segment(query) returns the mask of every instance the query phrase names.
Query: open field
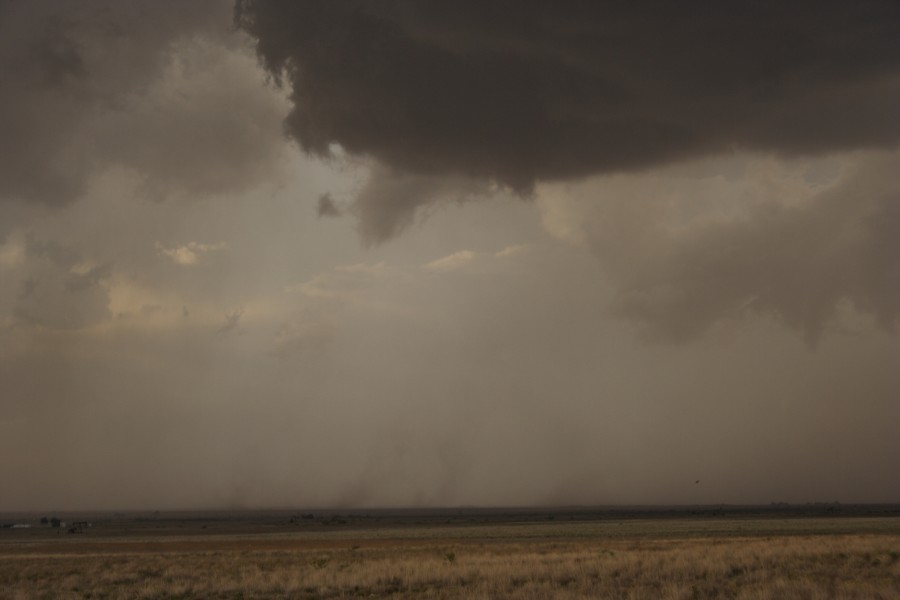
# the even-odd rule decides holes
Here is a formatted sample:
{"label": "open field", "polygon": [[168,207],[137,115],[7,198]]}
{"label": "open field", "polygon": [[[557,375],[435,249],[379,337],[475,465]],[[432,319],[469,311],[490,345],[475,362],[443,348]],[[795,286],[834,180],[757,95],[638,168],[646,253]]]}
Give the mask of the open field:
{"label": "open field", "polygon": [[674,515],[618,513],[585,515],[568,511],[545,513],[412,512],[408,513],[322,514],[291,518],[289,514],[171,515],[98,517],[81,534],[66,535],[48,527],[0,529],[0,598],[663,598],[816,599],[823,598],[900,599],[900,518],[894,514],[853,516],[683,513]]}

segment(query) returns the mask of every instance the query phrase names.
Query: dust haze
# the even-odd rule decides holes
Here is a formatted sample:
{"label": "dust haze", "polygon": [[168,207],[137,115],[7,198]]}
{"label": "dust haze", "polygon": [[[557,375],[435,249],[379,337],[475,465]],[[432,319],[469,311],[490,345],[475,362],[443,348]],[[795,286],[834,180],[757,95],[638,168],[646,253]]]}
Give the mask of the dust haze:
{"label": "dust haze", "polygon": [[897,502],[900,278],[900,41],[898,6],[894,1],[759,3],[741,9],[707,2],[607,4],[516,2],[357,2],[48,0],[0,3],[0,359],[0,510],[816,502]]}

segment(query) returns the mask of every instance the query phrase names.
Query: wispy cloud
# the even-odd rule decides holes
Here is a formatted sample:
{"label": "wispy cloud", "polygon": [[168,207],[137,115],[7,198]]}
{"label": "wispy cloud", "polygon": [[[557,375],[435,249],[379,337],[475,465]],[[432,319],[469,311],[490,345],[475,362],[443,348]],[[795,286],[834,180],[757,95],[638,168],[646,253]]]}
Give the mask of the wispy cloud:
{"label": "wispy cloud", "polygon": [[157,241],[156,247],[160,254],[170,259],[177,264],[181,266],[194,266],[198,264],[205,255],[211,252],[221,250],[227,246],[223,241],[215,244],[207,244],[196,242],[189,242],[185,244],[166,247]]}
{"label": "wispy cloud", "polygon": [[523,254],[527,251],[527,245],[518,244],[516,245],[510,245],[495,253],[495,258],[509,258]]}
{"label": "wispy cloud", "polygon": [[423,268],[431,271],[444,272],[456,270],[461,268],[472,262],[476,257],[476,253],[468,250],[463,250],[425,264]]}

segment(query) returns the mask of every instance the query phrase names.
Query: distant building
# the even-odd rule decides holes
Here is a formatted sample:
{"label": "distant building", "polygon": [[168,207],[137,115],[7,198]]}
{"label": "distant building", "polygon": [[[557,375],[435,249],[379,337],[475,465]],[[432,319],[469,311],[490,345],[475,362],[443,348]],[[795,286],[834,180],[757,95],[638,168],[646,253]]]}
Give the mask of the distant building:
{"label": "distant building", "polygon": [[83,533],[84,529],[91,526],[90,522],[84,521],[76,521],[71,525],[73,526],[68,529],[68,533],[72,534],[79,533]]}

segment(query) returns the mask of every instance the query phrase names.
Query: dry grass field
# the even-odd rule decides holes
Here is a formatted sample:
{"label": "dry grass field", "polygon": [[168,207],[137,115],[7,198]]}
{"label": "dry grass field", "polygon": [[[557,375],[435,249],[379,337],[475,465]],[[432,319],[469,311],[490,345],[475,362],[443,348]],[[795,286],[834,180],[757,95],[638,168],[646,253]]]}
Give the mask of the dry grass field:
{"label": "dry grass field", "polygon": [[387,524],[378,526],[241,528],[237,524],[209,523],[207,529],[184,527],[157,528],[98,525],[82,535],[58,536],[49,531],[16,532],[6,529],[0,536],[0,598],[522,598],[590,598],[885,599],[900,599],[900,518],[741,519],[671,519],[576,522],[523,522],[434,525]]}

